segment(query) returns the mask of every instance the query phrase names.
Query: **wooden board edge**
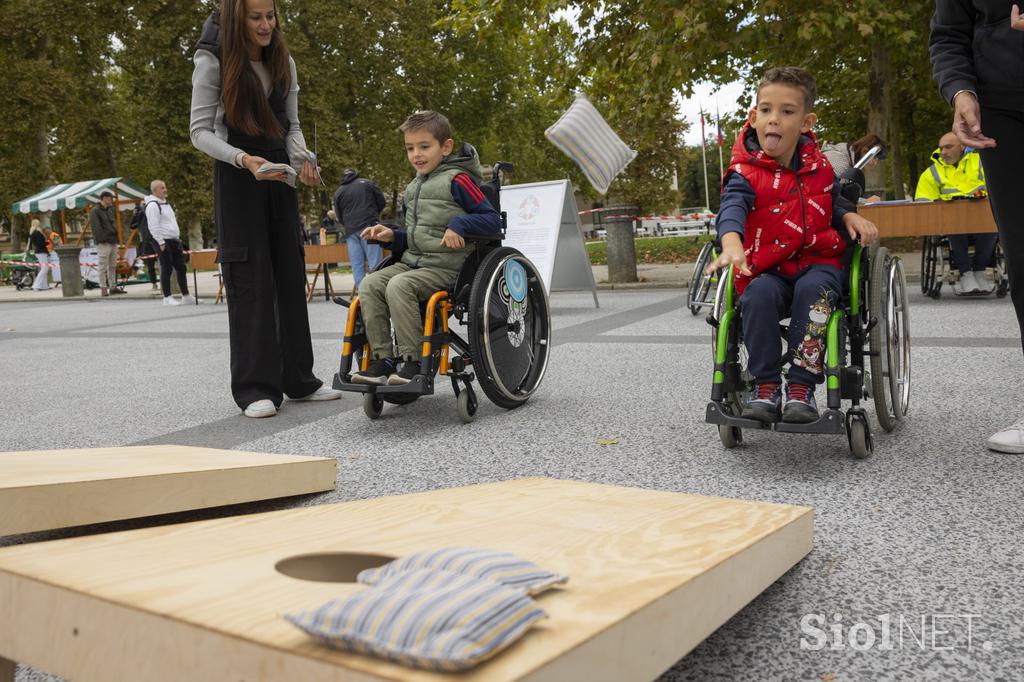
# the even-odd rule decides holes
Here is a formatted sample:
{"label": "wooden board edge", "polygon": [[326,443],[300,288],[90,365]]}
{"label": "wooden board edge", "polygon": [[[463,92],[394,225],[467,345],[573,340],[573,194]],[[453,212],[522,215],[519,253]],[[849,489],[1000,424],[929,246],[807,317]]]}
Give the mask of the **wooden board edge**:
{"label": "wooden board edge", "polygon": [[145,680],[149,682],[223,682],[230,679],[251,682],[278,682],[282,680],[301,680],[305,682],[380,682],[388,679],[332,664],[327,661],[261,645],[172,618],[146,612],[27,578],[0,572],[0,682],[5,682],[3,660],[13,661],[78,682],[105,682],[109,680]]}
{"label": "wooden board edge", "polygon": [[[245,469],[224,469],[72,483],[62,483],[1,491],[5,507],[19,511],[0,520],[0,536],[18,534],[197,510],[335,490],[337,460],[324,458],[319,460],[267,465]],[[212,504],[201,501],[209,496],[205,491],[215,489],[225,493]],[[123,487],[131,499],[118,498],[110,490]],[[82,515],[82,501],[86,501],[94,512]]]}
{"label": "wooden board edge", "polygon": [[[811,508],[807,512],[712,569],[555,659],[519,679],[531,682],[562,682],[569,679],[578,679],[590,682],[655,679],[691,651],[805,557],[813,547],[814,515]],[[514,648],[504,655],[514,655]]]}

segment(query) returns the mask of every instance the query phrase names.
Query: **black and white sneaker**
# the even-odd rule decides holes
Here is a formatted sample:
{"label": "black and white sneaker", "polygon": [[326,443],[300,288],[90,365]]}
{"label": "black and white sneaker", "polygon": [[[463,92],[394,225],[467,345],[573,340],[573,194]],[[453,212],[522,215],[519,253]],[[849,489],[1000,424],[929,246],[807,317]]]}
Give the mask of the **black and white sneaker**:
{"label": "black and white sneaker", "polygon": [[386,385],[388,378],[394,371],[395,364],[394,360],[387,358],[372,360],[366,370],[357,371],[351,374],[351,382],[356,383],[379,385]]}
{"label": "black and white sneaker", "polygon": [[410,383],[414,377],[421,373],[421,365],[419,361],[405,361],[398,372],[392,373],[386,382],[390,385],[404,385]]}

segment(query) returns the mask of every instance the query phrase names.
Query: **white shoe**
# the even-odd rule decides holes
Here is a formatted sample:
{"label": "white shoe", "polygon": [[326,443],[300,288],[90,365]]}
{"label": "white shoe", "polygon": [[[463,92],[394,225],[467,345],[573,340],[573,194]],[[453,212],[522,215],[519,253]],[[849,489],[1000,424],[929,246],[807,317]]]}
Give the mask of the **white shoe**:
{"label": "white shoe", "polygon": [[960,281],[963,293],[979,293],[983,290],[976,277],[976,273],[972,271],[965,272],[967,273],[962,273]]}
{"label": "white shoe", "polygon": [[163,306],[178,306],[182,304],[179,301],[173,298],[173,296],[168,296],[163,298]]}
{"label": "white shoe", "polygon": [[1009,454],[1024,454],[1024,417],[1011,426],[995,434],[988,439],[986,445],[992,451]]}
{"label": "white shoe", "polygon": [[180,301],[180,304],[185,305],[196,305],[198,302],[194,296],[190,295],[183,295]]}
{"label": "white shoe", "polygon": [[342,391],[323,385],[312,393],[304,397],[296,398],[289,397],[289,400],[298,402],[309,401],[322,401],[335,400],[342,397]]}
{"label": "white shoe", "polygon": [[252,403],[244,409],[244,413],[246,417],[255,418],[263,418],[275,416],[278,410],[270,399],[263,399]]}
{"label": "white shoe", "polygon": [[981,293],[992,293],[995,289],[995,285],[993,281],[989,276],[987,271],[974,271],[973,274],[975,282],[978,286]]}

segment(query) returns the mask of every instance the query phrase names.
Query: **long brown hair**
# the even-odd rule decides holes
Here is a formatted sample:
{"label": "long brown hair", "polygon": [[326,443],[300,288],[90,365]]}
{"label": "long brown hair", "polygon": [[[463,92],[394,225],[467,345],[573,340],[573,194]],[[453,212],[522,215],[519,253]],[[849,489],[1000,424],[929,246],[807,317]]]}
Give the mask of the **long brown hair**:
{"label": "long brown hair", "polygon": [[[221,0],[220,21],[222,92],[226,120],[231,126],[248,135],[264,134],[273,138],[283,137],[284,130],[271,109],[264,92],[262,84],[249,62],[249,40],[246,25],[246,0]],[[291,87],[290,76],[289,55],[274,0],[275,24],[269,46],[262,48],[262,60],[271,75],[272,87],[286,94]]]}

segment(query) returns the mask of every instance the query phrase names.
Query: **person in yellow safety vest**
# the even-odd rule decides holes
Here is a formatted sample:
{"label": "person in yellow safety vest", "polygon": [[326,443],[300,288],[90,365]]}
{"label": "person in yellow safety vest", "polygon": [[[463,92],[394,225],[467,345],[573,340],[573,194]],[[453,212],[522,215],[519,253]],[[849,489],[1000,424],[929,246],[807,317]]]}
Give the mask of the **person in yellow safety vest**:
{"label": "person in yellow safety vest", "polygon": [[[921,174],[915,193],[915,201],[938,201],[987,196],[984,173],[978,152],[963,146],[954,133],[948,132],[939,140],[939,147],[931,156],[934,163]],[[987,279],[985,272],[992,263],[998,235],[994,233],[970,235],[974,238],[975,250],[973,261],[968,252],[968,235],[948,235],[951,258],[960,275],[960,280],[954,287],[955,293],[990,293],[996,285]]]}
{"label": "person in yellow safety vest", "polygon": [[59,256],[55,249],[62,244],[60,235],[49,226],[44,226],[44,234],[46,238],[46,245],[49,252],[49,261],[51,265],[51,271],[55,286],[60,286],[62,280],[60,267]]}

